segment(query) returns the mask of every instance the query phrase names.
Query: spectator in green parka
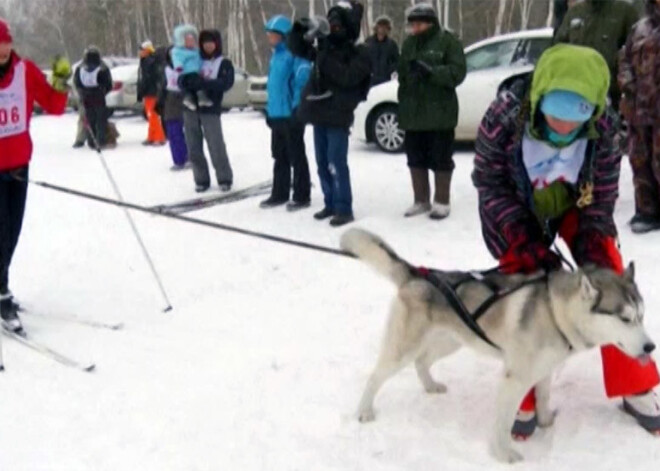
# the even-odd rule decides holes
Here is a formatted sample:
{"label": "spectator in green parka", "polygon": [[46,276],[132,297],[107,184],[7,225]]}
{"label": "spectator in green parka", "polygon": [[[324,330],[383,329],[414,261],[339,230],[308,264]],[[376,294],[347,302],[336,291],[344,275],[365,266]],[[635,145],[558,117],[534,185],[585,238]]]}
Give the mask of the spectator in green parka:
{"label": "spectator in green parka", "polygon": [[[404,216],[409,217],[429,212],[432,219],[445,219],[450,213],[450,183],[454,167],[453,156],[454,132],[457,125],[459,108],[456,89],[463,81],[466,75],[466,64],[462,43],[453,33],[440,27],[436,11],[430,4],[422,3],[409,8],[406,15],[411,34],[403,43],[398,69],[399,87],[398,93],[399,105],[399,126],[406,131],[405,147],[413,185],[414,203],[406,212]],[[436,189],[432,205],[430,199],[429,170],[434,172]]]}
{"label": "spectator in green parka", "polygon": [[555,42],[560,42],[589,47],[595,49],[605,58],[611,74],[610,97],[614,107],[617,111],[620,99],[620,93],[617,82],[618,70],[618,56],[620,49],[624,46],[633,26],[639,19],[638,11],[632,4],[623,0],[586,0],[571,7],[565,17],[555,37]]}

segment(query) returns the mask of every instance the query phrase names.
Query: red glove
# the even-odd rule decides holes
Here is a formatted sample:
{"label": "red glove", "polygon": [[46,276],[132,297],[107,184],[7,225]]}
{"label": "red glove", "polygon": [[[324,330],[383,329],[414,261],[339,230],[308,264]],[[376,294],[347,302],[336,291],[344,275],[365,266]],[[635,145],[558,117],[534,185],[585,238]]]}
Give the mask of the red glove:
{"label": "red glove", "polygon": [[602,268],[608,268],[622,274],[624,268],[623,262],[615,239],[594,231],[588,231],[588,232],[580,234],[575,238],[573,250],[576,261],[580,266],[588,264],[594,264]]}
{"label": "red glove", "polygon": [[562,262],[559,256],[554,252],[550,250],[541,242],[529,242],[511,247],[507,253],[500,259],[500,266],[503,272],[508,274],[519,273],[531,274],[539,270],[551,271],[560,269],[562,266]]}

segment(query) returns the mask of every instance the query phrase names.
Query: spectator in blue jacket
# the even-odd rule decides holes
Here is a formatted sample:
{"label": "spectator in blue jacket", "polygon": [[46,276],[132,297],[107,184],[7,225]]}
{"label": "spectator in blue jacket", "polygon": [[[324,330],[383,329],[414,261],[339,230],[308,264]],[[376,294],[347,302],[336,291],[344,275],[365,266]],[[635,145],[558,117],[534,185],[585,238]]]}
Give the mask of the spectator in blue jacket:
{"label": "spectator in blue jacket", "polygon": [[[291,21],[284,16],[279,15],[272,18],[265,27],[269,43],[273,51],[269,67],[268,86],[267,121],[271,129],[271,150],[274,161],[274,175],[271,196],[260,204],[260,208],[271,208],[287,204],[287,210],[296,211],[310,206],[310,175],[304,140],[305,125],[295,117],[295,111],[300,103],[302,91],[309,79],[312,64],[306,59],[294,57],[288,49],[285,40],[292,27]],[[293,186],[293,199],[289,202],[292,188]]]}

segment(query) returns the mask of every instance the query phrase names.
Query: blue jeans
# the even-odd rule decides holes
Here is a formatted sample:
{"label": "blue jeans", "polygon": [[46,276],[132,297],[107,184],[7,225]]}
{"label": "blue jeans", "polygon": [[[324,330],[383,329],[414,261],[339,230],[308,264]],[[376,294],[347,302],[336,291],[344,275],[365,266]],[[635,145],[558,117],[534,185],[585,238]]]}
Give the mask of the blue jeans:
{"label": "blue jeans", "polygon": [[348,152],[349,130],[345,128],[318,126],[314,126],[314,139],[319,178],[324,196],[325,207],[338,215],[352,215],[352,193],[350,179],[350,173],[347,162]]}

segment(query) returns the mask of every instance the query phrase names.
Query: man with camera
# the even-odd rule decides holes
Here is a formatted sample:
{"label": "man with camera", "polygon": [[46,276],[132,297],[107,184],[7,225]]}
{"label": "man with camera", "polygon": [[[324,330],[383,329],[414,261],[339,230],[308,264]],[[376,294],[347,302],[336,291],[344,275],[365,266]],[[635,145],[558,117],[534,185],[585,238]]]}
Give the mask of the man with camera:
{"label": "man with camera", "polygon": [[360,101],[365,99],[369,89],[371,77],[371,63],[368,52],[364,46],[355,44],[359,36],[363,10],[362,4],[352,1],[342,1],[329,10],[327,18],[302,19],[296,22],[289,38],[289,46],[293,54],[315,61],[312,76],[303,93],[298,115],[302,121],[313,125],[316,157],[321,185],[324,195],[325,208],[313,216],[318,220],[330,218],[330,225],[336,228],[354,221],[349,167],[347,162],[348,152],[349,130],[354,118],[354,111]]}

